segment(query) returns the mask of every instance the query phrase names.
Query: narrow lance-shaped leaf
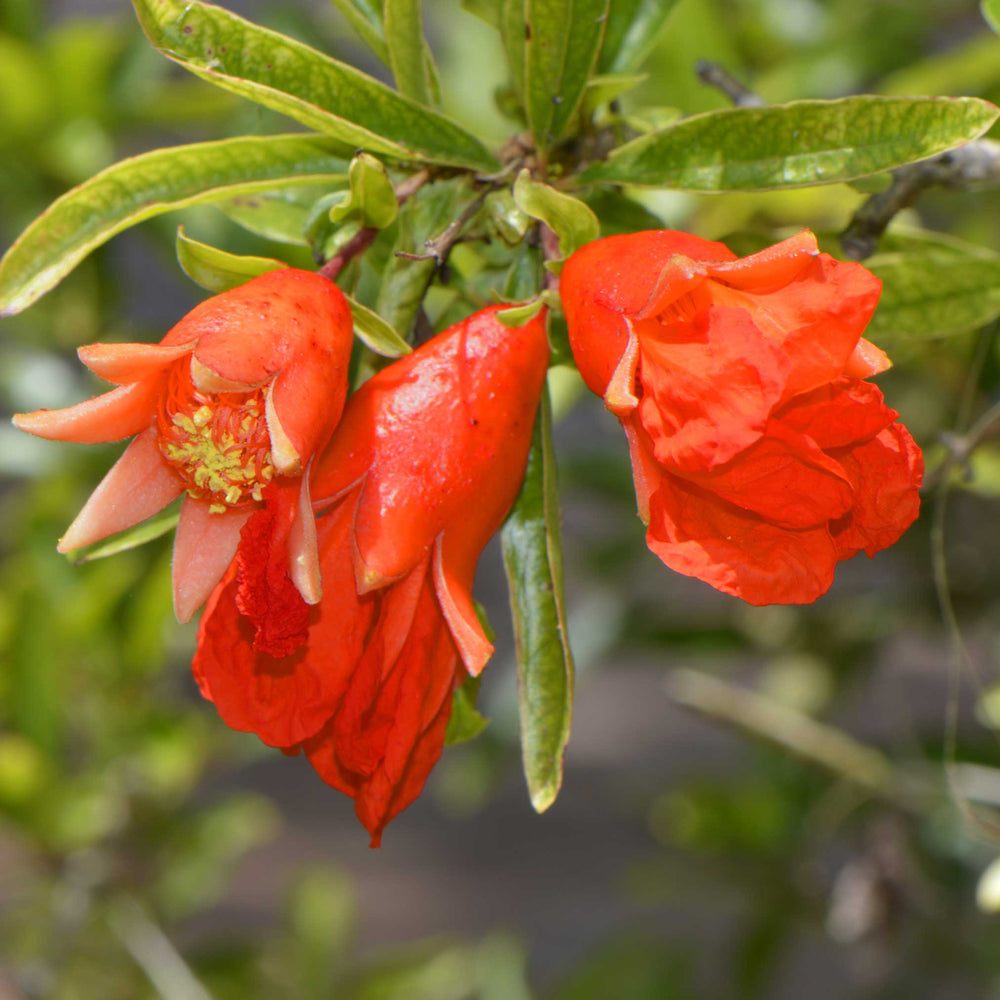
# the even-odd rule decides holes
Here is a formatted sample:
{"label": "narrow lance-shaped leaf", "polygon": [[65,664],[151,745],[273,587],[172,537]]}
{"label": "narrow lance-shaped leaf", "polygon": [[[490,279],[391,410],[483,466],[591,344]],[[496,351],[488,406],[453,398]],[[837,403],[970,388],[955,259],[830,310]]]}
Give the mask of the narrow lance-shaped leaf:
{"label": "narrow lance-shaped leaf", "polygon": [[804,101],[766,107],[725,109],[694,116],[669,127],[634,140],[614,150],[606,160],[587,167],[579,177],[582,182],[599,181],[712,192],[790,188],[850,180],[887,170],[940,153],[982,135],[1000,114],[1000,110],[988,102],[973,98],[903,98],[860,96],[831,101]]}
{"label": "narrow lance-shaped leaf", "polygon": [[317,201],[332,190],[343,188],[347,182],[347,174],[326,179],[322,182],[306,185],[293,185],[269,191],[256,192],[216,202],[216,206],[234,222],[251,232],[270,240],[296,245],[307,245],[307,240],[304,234],[304,228],[311,209]]}
{"label": "narrow lance-shaped leaf", "polygon": [[370,350],[384,357],[394,358],[410,353],[412,349],[393,327],[374,311],[352,298],[347,296],[351,311],[355,334]]}
{"label": "narrow lance-shaped leaf", "polygon": [[1000,317],[1000,256],[978,248],[971,252],[964,252],[952,246],[913,240],[906,249],[881,253],[864,262],[884,282],[879,305],[865,334],[876,342],[925,339],[967,332]]}
{"label": "narrow lance-shaped leaf", "polygon": [[202,287],[215,293],[220,293],[241,285],[251,279],[267,272],[287,267],[284,262],[271,258],[233,254],[188,237],[180,225],[177,232],[176,247],[178,262],[182,269],[191,279]]}
{"label": "narrow lance-shaped leaf", "polygon": [[600,50],[610,0],[525,0],[525,103],[529,124],[538,143],[543,146],[558,140],[567,127],[578,106]]}
{"label": "narrow lance-shaped leaf", "polygon": [[132,0],[141,23],[153,46],[203,79],[291,117],[304,124],[363,149],[404,160],[433,162],[480,170],[494,170],[497,163],[474,135],[444,116],[401,95],[375,79],[346,64],[279,33],[259,27],[220,8],[191,0]]}
{"label": "narrow lance-shaped leaf", "polygon": [[1000,0],[981,0],[981,11],[985,20],[996,33],[1000,34]]}
{"label": "narrow lance-shaped leaf", "polygon": [[500,0],[500,31],[503,44],[507,57],[511,81],[516,95],[523,99],[525,88],[525,40],[528,29],[525,19],[525,0]]}
{"label": "narrow lance-shaped leaf", "polygon": [[334,5],[351,26],[384,64],[389,65],[390,61],[386,42],[382,11],[382,3],[378,0],[333,0]]}
{"label": "narrow lance-shaped leaf", "polygon": [[573,686],[573,664],[568,642],[563,594],[561,543],[549,399],[546,391],[541,402],[524,485],[502,532],[503,556],[510,589],[518,659],[519,701],[523,763],[533,807],[541,813],[554,802],[561,784],[563,756],[570,734]]}
{"label": "narrow lance-shaped leaf", "polygon": [[384,0],[384,27],[390,65],[398,88],[401,93],[425,105],[431,103],[427,51],[424,43],[421,0]]}
{"label": "narrow lance-shaped leaf", "polygon": [[676,4],[676,0],[616,0],[610,5],[604,40],[599,60],[599,68],[602,73],[620,73],[630,71],[638,67],[653,50],[666,24],[667,19]]}
{"label": "narrow lance-shaped leaf", "polygon": [[0,261],[0,315],[11,315],[24,309],[61,280],[86,255],[115,234],[147,218],[182,207],[326,177],[336,179],[346,172],[347,164],[340,156],[343,146],[334,140],[304,134],[230,139],[168,148],[127,159],[101,172],[61,197],[28,227]]}
{"label": "narrow lance-shaped leaf", "polygon": [[68,558],[77,565],[113,556],[138,547],[156,539],[174,529],[179,521],[179,512],[162,513],[89,548],[68,552]]}

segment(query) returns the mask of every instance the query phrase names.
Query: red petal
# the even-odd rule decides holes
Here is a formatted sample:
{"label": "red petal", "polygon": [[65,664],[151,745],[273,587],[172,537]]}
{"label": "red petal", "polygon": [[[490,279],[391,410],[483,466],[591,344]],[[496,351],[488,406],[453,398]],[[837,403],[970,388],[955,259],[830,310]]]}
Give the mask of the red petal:
{"label": "red petal", "polygon": [[885,405],[883,396],[878,387],[870,383],[854,379],[841,378],[827,385],[792,399],[776,413],[775,418],[787,428],[809,436],[824,450],[847,447],[872,438],[896,420],[899,413]]}
{"label": "red petal", "polygon": [[693,322],[664,325],[652,320],[638,324],[642,356],[640,372],[643,394],[638,410],[642,424],[652,440],[658,462],[686,471],[706,471],[727,462],[760,438],[770,413],[782,394],[788,375],[788,362],[779,346],[763,336],[745,310],[711,307],[700,313]]}
{"label": "red petal", "polygon": [[778,527],[694,487],[686,487],[666,474],[651,499],[651,516],[646,543],[672,570],[701,579],[718,589],[756,605],[809,603],[829,589],[838,555],[827,526],[798,531]]}
{"label": "red petal", "polygon": [[780,421],[773,420],[768,423],[765,435],[727,464],[704,474],[691,474],[684,476],[718,497],[784,528],[800,529],[819,526],[846,513],[853,503],[853,490],[845,472],[837,462],[825,454],[810,438],[787,427]]}
{"label": "red petal", "polygon": [[58,550],[64,552],[89,545],[141,522],[161,510],[183,492],[183,483],[163,459],[157,445],[155,428],[149,428],[134,440],[98,486],[59,542]]}
{"label": "red petal", "polygon": [[435,549],[433,567],[436,594],[441,608],[466,669],[471,676],[478,676],[494,652],[494,647],[486,635],[475,608],[471,591],[479,549],[463,552],[453,543],[451,534],[447,531],[438,540]]}
{"label": "red petal", "polygon": [[[340,715],[304,747],[312,764],[325,781],[355,797],[357,814],[372,836],[372,846],[378,846],[385,825],[419,795],[428,775],[441,752],[454,689],[459,675],[459,656],[435,600],[426,564],[407,577],[407,588],[416,576],[420,588],[411,626],[396,659],[380,662],[382,681],[373,700],[359,699],[370,704],[364,715],[358,717],[359,728],[352,727],[350,739],[344,739]],[[347,752],[362,768],[354,771],[343,761]],[[373,596],[387,609],[386,591]],[[389,592],[405,585],[394,583]],[[377,650],[377,640],[368,649]],[[384,630],[377,625],[375,635]]]}
{"label": "red petal", "polygon": [[796,278],[784,287],[755,291],[750,287],[740,291],[719,283],[713,283],[711,297],[718,305],[745,309],[755,324],[788,358],[790,371],[783,399],[820,387],[843,373],[877,304],[882,283],[862,265],[837,261],[824,253],[812,258]]}
{"label": "red petal", "polygon": [[309,608],[289,576],[289,535],[296,518],[300,483],[296,480],[272,483],[265,491],[265,505],[254,512],[243,528],[238,549],[238,588],[236,602],[240,612],[250,620],[255,629],[254,646],[257,651],[276,657],[286,657],[306,642],[309,626]]}
{"label": "red petal", "polygon": [[40,410],[25,414],[18,414],[13,417],[13,424],[20,429],[43,438],[81,443],[100,443],[118,440],[135,435],[148,428],[155,417],[157,398],[161,389],[161,380],[151,379],[121,387],[70,407],[56,410]]}
{"label": "red petal", "polygon": [[214,701],[223,720],[233,729],[253,732],[271,746],[293,747],[317,733],[336,711],[355,672],[374,613],[374,603],[357,599],[350,559],[353,502],[348,500],[318,522],[326,595],[322,604],[307,610],[310,622],[308,643],[286,657],[274,657],[254,650],[255,626],[238,611],[235,565],[210,598],[201,622],[193,668],[206,697]]}
{"label": "red petal", "polygon": [[863,548],[869,556],[893,544],[915,520],[919,512],[919,490],[923,473],[923,463],[921,451],[905,427],[895,422],[870,441],[843,453],[837,453],[839,460],[854,483],[857,500],[852,512],[832,527],[840,558],[847,558]]}

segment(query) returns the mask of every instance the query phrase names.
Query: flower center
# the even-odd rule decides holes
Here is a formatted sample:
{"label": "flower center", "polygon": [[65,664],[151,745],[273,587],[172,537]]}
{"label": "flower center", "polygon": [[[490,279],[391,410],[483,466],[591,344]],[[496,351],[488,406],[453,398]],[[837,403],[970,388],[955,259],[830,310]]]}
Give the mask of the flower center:
{"label": "flower center", "polygon": [[201,393],[192,383],[187,362],[173,368],[157,415],[158,445],[162,455],[187,482],[187,492],[194,498],[211,500],[211,511],[220,513],[230,508],[262,500],[262,489],[274,476],[265,412],[264,390],[259,388],[248,392]]}

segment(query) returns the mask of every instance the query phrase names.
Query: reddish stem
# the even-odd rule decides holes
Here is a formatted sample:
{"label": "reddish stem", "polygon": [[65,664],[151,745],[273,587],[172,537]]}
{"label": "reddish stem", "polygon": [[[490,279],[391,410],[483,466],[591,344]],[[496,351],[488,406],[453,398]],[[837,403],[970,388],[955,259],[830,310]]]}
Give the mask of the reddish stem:
{"label": "reddish stem", "polygon": [[[372,244],[380,230],[372,227],[362,227],[343,248],[320,268],[318,274],[333,282],[349,262],[366,251]],[[401,181],[394,189],[398,205],[401,205],[430,179],[430,172],[424,169]]]}

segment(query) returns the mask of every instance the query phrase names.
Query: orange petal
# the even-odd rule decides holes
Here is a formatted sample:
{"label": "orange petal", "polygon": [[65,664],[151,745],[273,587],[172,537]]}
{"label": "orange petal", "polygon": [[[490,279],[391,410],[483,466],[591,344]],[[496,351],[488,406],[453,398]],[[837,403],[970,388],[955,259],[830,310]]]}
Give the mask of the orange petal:
{"label": "orange petal", "polygon": [[235,557],[241,530],[252,512],[252,508],[231,508],[219,513],[211,513],[209,501],[184,497],[181,515],[174,541],[172,571],[174,611],[179,622],[187,623],[205,602]]}
{"label": "orange petal", "polygon": [[472,553],[471,566],[461,567],[461,557],[448,544],[448,531],[438,537],[435,548],[433,569],[436,595],[441,609],[469,675],[478,676],[494,652],[494,647],[487,637],[475,609],[471,594],[472,578],[474,574],[477,552]]}
{"label": "orange petal", "polygon": [[604,396],[606,408],[621,419],[628,415],[638,406],[639,400],[635,394],[636,384],[636,375],[639,362],[639,343],[632,322],[625,318],[628,334],[627,346],[613,373]]}
{"label": "orange petal", "polygon": [[117,388],[94,398],[66,408],[55,410],[40,410],[25,414],[15,414],[13,424],[20,429],[40,437],[77,443],[100,443],[118,440],[135,435],[148,428],[155,415],[156,399],[160,389],[160,380],[150,379]]}
{"label": "orange petal", "polygon": [[83,547],[131,527],[156,513],[180,495],[184,488],[180,479],[164,461],[157,445],[155,429],[150,428],[134,440],[98,486],[59,542],[58,551],[64,552]]}
{"label": "orange petal", "polygon": [[843,374],[850,377],[861,378],[871,377],[887,370],[892,367],[892,363],[887,354],[874,344],[862,337],[858,342],[849,358]]}
{"label": "orange petal", "polygon": [[266,381],[246,382],[224,378],[201,362],[192,355],[190,369],[192,382],[197,389],[204,393],[237,392],[248,392],[263,385]]}
{"label": "orange petal", "polygon": [[810,259],[819,254],[816,238],[810,230],[802,230],[796,235],[764,249],[759,252],[731,262],[709,265],[711,276],[731,287],[752,291],[759,294],[785,287],[798,276],[808,264]]}
{"label": "orange petal", "polygon": [[194,347],[193,343],[167,346],[138,343],[106,344],[100,343],[82,346],[77,352],[81,362],[97,375],[107,381],[118,384],[130,384],[157,374],[173,362],[191,352]]}

